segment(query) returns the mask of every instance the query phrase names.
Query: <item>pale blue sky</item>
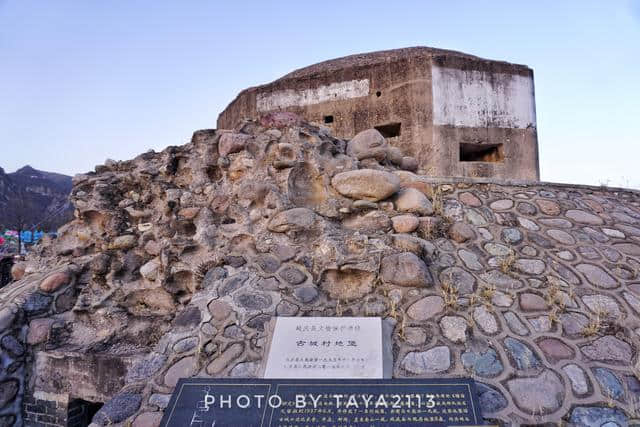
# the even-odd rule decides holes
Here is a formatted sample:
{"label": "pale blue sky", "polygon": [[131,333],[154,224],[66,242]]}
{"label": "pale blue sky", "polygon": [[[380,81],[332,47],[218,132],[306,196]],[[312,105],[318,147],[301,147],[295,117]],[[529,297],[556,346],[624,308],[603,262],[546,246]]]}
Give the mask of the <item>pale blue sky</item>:
{"label": "pale blue sky", "polygon": [[195,129],[213,128],[218,114],[242,88],[271,81],[294,69],[328,59],[361,52],[419,45],[459,50],[479,56],[525,64],[534,68],[542,180],[640,187],[640,1],[399,1],[273,1],[47,0],[0,0],[0,165],[10,172],[28,163],[40,169],[71,174],[90,170],[107,158],[128,159],[144,151],[187,142]]}

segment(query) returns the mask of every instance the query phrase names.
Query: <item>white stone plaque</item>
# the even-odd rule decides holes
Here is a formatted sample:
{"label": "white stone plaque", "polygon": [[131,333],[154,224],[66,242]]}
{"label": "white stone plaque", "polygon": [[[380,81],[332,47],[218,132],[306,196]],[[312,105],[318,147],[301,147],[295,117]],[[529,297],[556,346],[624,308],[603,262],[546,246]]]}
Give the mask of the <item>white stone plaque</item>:
{"label": "white stone plaque", "polygon": [[277,317],[268,355],[264,376],[266,378],[299,378],[303,379],[316,378],[338,379],[345,378],[383,378],[384,373],[383,358],[382,318],[342,317]]}

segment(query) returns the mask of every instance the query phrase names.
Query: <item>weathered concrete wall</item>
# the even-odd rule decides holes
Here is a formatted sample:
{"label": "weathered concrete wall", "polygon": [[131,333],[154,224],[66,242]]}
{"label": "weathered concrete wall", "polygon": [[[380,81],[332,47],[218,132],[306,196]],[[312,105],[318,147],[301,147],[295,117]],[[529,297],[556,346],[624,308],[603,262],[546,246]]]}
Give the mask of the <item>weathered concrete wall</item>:
{"label": "weathered concrete wall", "polygon": [[299,107],[329,102],[339,101],[367,96],[369,93],[369,79],[358,80],[339,82],[299,91],[291,89],[269,93],[258,93],[257,97],[256,106],[258,112],[267,112],[290,107]]}
{"label": "weathered concrete wall", "polygon": [[[398,123],[400,134],[388,139],[392,144],[418,159],[421,173],[431,176],[456,176],[489,177],[537,180],[539,175],[533,75],[531,70],[524,66],[486,60],[454,52],[441,51],[428,48],[411,48],[346,57],[314,65],[294,72],[272,83],[243,91],[218,117],[218,128],[230,128],[243,118],[256,118],[262,112],[286,110],[302,115],[305,119],[328,127],[338,137],[349,139],[364,129]],[[461,143],[482,146],[499,146],[492,155],[470,161],[461,157]]]}
{"label": "weathered concrete wall", "polygon": [[434,125],[470,127],[483,127],[516,128],[524,129],[536,126],[533,80],[533,76],[522,76],[517,74],[491,73],[482,71],[457,69],[434,66],[432,70]]}

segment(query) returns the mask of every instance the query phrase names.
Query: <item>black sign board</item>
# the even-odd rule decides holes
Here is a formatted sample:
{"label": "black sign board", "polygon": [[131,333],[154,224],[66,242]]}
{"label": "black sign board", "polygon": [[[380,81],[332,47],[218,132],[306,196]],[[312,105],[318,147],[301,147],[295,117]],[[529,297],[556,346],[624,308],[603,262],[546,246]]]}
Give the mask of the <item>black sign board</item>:
{"label": "black sign board", "polygon": [[426,426],[464,426],[479,425],[483,423],[473,380],[465,378],[451,379],[365,379],[361,380],[243,379],[217,379],[192,378],[180,380],[165,411],[161,426],[174,427],[268,426],[291,427],[319,427]]}

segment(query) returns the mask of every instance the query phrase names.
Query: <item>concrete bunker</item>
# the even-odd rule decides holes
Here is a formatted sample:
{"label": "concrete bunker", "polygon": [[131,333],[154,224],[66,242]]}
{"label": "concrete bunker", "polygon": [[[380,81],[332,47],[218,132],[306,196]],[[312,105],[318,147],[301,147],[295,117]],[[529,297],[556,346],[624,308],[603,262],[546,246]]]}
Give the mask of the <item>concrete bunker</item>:
{"label": "concrete bunker", "polygon": [[40,350],[33,353],[34,362],[29,377],[29,385],[25,391],[23,416],[26,425],[43,425],[77,427],[86,427],[104,404],[112,398],[122,389],[133,365],[143,357],[143,355],[129,355],[77,353],[62,351],[48,351]]}
{"label": "concrete bunker", "polygon": [[538,151],[533,73],[527,66],[485,59],[459,52],[425,47],[414,47],[347,56],[323,62],[294,71],[271,83],[243,90],[218,117],[217,128],[231,129],[244,118],[255,118],[272,111],[291,111],[308,120],[330,128],[335,136],[348,140],[365,129],[376,128],[395,146],[419,161],[419,173],[431,176],[446,177],[466,176],[539,181]]}

